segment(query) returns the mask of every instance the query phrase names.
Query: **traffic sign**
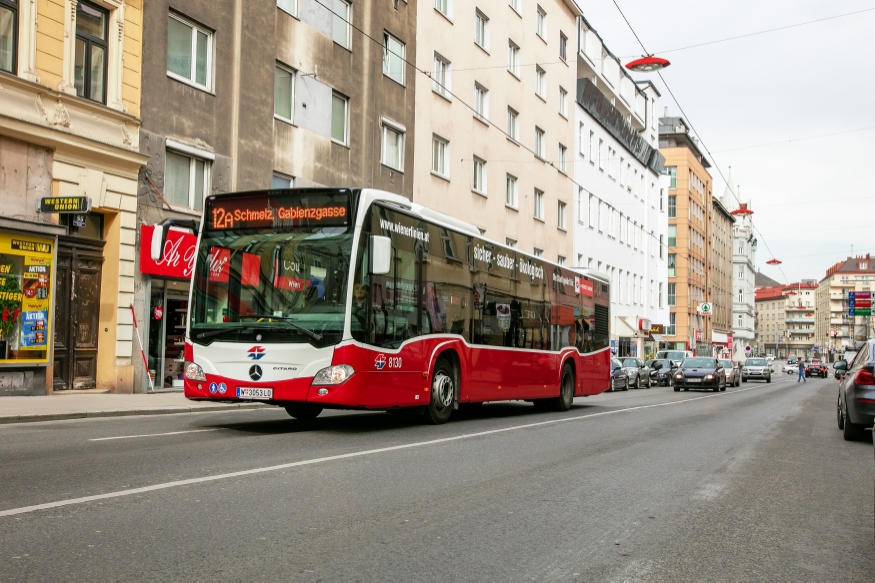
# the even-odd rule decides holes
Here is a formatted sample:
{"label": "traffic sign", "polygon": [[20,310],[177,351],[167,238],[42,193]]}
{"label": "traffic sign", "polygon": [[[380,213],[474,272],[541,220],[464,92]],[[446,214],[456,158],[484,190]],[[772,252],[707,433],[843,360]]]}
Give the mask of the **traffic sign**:
{"label": "traffic sign", "polygon": [[859,316],[871,316],[871,308],[855,308],[849,311],[852,312],[848,315]]}

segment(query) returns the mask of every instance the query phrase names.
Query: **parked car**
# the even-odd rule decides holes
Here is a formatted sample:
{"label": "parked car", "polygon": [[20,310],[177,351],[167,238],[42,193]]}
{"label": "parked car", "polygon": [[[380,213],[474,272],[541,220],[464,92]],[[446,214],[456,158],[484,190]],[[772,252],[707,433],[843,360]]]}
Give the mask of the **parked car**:
{"label": "parked car", "polygon": [[629,391],[629,376],[622,364],[617,358],[611,358],[611,381],[609,390],[611,391],[620,390]]}
{"label": "parked car", "polygon": [[742,382],[746,382],[750,379],[757,379],[766,380],[769,384],[771,381],[771,372],[772,370],[765,358],[747,358],[742,369]]}
{"label": "parked car", "polygon": [[826,366],[821,363],[819,359],[812,359],[812,361],[807,364],[805,368],[805,376],[810,377],[817,376],[823,378],[827,378],[828,374],[828,370]]}
{"label": "parked car", "polygon": [[727,385],[738,387],[741,381],[741,368],[740,364],[729,359],[719,359],[719,361],[724,370],[724,376],[726,377]]}
{"label": "parked car", "polygon": [[637,388],[651,388],[650,368],[645,363],[642,359],[634,357],[623,357],[622,363],[628,374],[630,386]]}
{"label": "parked car", "polygon": [[691,351],[681,350],[666,350],[664,351],[658,351],[656,355],[656,359],[661,360],[665,359],[669,359],[679,364],[686,358],[694,356]]}
{"label": "parked car", "polygon": [[798,364],[787,364],[782,367],[782,372],[792,375],[798,374]]}
{"label": "parked car", "polygon": [[875,422],[875,377],[873,367],[868,365],[875,356],[870,356],[870,351],[874,345],[871,341],[859,349],[852,363],[842,359],[836,363],[835,369],[847,371],[843,376],[839,389],[837,404],[837,421],[839,429],[843,429],[845,441],[857,441],[863,439],[866,428],[872,427]]}
{"label": "parked car", "polygon": [[684,360],[674,375],[674,388],[676,392],[682,389],[687,392],[690,388],[701,389],[709,389],[715,391],[725,391],[727,383],[723,368],[718,359],[707,357],[691,357]]}
{"label": "parked car", "polygon": [[775,360],[775,356],[773,355],[766,355],[766,357],[765,357],[768,362],[772,362]]}
{"label": "parked car", "polygon": [[[679,365],[675,361],[668,359],[655,359],[646,361],[646,365],[653,371],[655,370],[655,374],[651,371],[651,379],[659,386],[671,386],[673,383],[673,376]],[[656,366],[657,362],[660,366],[657,370]]]}

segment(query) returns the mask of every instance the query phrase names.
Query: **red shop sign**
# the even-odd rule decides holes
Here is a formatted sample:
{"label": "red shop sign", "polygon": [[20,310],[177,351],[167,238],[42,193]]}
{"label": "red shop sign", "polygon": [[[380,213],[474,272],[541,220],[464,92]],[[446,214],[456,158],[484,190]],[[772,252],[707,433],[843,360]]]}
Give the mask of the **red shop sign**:
{"label": "red shop sign", "polygon": [[578,293],[587,297],[593,297],[593,283],[583,278],[576,278],[576,290]]}
{"label": "red shop sign", "polygon": [[151,246],[154,230],[154,226],[142,225],[140,229],[140,271],[145,274],[156,275],[163,277],[182,279],[189,279],[192,275],[196,252],[197,237],[192,233],[170,229],[167,234],[167,238],[161,258],[157,261],[151,259]]}

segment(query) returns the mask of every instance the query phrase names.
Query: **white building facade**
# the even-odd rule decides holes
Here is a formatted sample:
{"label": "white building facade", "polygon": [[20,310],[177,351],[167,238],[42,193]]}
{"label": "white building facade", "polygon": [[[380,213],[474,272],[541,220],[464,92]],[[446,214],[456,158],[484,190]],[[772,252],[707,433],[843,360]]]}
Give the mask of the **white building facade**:
{"label": "white building facade", "polygon": [[733,338],[732,356],[734,360],[743,360],[753,349],[756,337],[755,330],[755,262],[757,243],[753,222],[753,212],[749,207],[749,203],[741,203],[734,189],[730,172],[728,183],[722,199],[723,204],[736,219],[733,229],[733,271],[732,275],[733,311],[732,316]]}
{"label": "white building facade", "polygon": [[575,116],[577,128],[574,157],[575,199],[573,236],[575,265],[605,272],[611,279],[611,341],[618,355],[646,357],[659,350],[660,325],[668,325],[667,288],[668,273],[665,246],[667,228],[666,199],[668,177],[661,174],[664,158],[658,151],[658,121],[655,115],[659,94],[651,83],[636,84],[604,46],[585,20],[581,19]]}

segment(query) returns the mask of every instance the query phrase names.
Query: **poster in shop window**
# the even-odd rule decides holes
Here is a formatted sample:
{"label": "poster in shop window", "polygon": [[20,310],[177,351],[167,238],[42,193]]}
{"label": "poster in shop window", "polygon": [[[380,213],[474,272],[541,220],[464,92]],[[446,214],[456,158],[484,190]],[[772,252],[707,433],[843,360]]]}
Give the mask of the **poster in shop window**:
{"label": "poster in shop window", "polygon": [[53,241],[0,232],[0,364],[47,363],[49,358]]}

